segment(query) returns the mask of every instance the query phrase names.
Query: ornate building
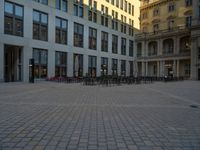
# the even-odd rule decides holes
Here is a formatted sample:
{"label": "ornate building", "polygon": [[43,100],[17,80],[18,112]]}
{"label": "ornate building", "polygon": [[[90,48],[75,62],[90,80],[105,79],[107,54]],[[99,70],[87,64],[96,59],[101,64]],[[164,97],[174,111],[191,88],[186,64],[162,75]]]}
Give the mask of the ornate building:
{"label": "ornate building", "polygon": [[163,76],[165,75],[177,77],[182,76],[186,78],[190,78],[191,74],[191,35],[190,31],[192,24],[192,14],[193,9],[192,0],[144,0],[141,2],[140,13],[140,21],[141,33],[136,36],[136,40],[137,66],[137,74],[143,76]]}

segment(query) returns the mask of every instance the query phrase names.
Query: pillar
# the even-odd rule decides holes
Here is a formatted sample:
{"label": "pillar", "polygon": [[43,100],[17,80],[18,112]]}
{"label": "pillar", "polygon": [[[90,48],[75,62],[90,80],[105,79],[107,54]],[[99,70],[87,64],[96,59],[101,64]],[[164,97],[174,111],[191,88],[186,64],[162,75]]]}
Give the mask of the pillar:
{"label": "pillar", "polygon": [[83,76],[85,76],[88,72],[88,55],[85,55],[84,53],[83,58]]}
{"label": "pillar", "polygon": [[97,70],[96,69],[97,73],[96,75],[99,76],[101,76],[101,57],[99,56],[97,56],[97,64],[96,68]]}
{"label": "pillar", "polygon": [[157,77],[161,76],[160,75],[160,63],[161,62],[157,61]]}
{"label": "pillar", "polygon": [[177,74],[177,77],[181,76],[180,75],[180,60],[177,60],[177,72],[176,70]]}
{"label": "pillar", "polygon": [[51,49],[49,49],[48,52],[48,77],[54,77],[55,75],[55,51]]}
{"label": "pillar", "polygon": [[108,58],[108,75],[112,75],[112,59],[110,58]]}
{"label": "pillar", "polygon": [[32,47],[26,46],[25,45],[22,49],[23,56],[22,59],[22,68],[23,74],[22,78],[24,82],[29,82],[29,59],[34,57],[32,56],[33,52],[31,51],[33,51]]}
{"label": "pillar", "polygon": [[145,76],[145,62],[142,62],[142,76]]}
{"label": "pillar", "polygon": [[[67,53],[67,75],[68,77],[72,77],[73,75],[73,68],[74,70],[73,65],[74,67],[73,62],[73,52],[71,51]],[[54,60],[54,62],[55,62],[55,61]]]}
{"label": "pillar", "polygon": [[177,67],[176,60],[174,60],[173,63],[173,76],[177,76]]}
{"label": "pillar", "polygon": [[121,60],[119,58],[118,63],[118,75],[121,76]]}
{"label": "pillar", "polygon": [[146,62],[145,65],[145,76],[148,76],[148,62]]}

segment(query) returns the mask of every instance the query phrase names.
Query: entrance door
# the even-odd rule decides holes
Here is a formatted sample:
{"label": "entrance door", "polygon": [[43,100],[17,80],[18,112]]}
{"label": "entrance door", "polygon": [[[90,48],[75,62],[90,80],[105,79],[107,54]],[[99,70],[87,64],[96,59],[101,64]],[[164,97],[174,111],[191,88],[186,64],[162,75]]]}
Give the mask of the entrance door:
{"label": "entrance door", "polygon": [[18,46],[6,45],[5,44],[4,53],[4,76],[5,82],[12,82],[21,81],[22,79],[22,63],[21,65],[22,59],[22,48]]}
{"label": "entrance door", "polygon": [[198,70],[198,80],[200,80],[200,67]]}

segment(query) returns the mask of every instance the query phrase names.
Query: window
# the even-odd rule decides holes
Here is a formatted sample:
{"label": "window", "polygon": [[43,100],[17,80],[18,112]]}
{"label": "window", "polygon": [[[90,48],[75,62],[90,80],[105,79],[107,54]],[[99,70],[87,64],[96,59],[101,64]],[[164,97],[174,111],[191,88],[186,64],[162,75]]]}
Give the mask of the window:
{"label": "window", "polygon": [[133,57],[134,55],[134,42],[131,40],[129,40],[129,56]]}
{"label": "window", "polygon": [[55,56],[55,76],[60,77],[66,77],[67,75],[67,53],[65,52],[60,52],[56,51]]}
{"label": "window", "polygon": [[114,5],[114,0],[111,0],[111,4]]}
{"label": "window", "polygon": [[119,7],[119,0],[116,0],[116,7]]}
{"label": "window", "polygon": [[132,5],[132,16],[134,16],[134,5]]}
{"label": "window", "polygon": [[80,24],[76,23],[74,23],[74,46],[79,47],[83,47],[83,42],[84,30],[84,26]]}
{"label": "window", "polygon": [[101,51],[108,52],[108,33],[107,32],[103,32],[102,30],[101,35]]}
{"label": "window", "polygon": [[125,11],[126,13],[127,11],[127,1],[125,1],[125,7],[124,5]]}
{"label": "window", "polygon": [[89,49],[91,49],[96,50],[97,46],[97,30],[93,28],[89,27]]}
{"label": "window", "polygon": [[186,7],[187,6],[192,6],[192,0],[185,0]]}
{"label": "window", "polygon": [[48,0],[33,0],[33,1],[46,5],[48,5]]}
{"label": "window", "polygon": [[186,27],[191,27],[192,23],[192,16],[187,16],[186,19]]}
{"label": "window", "polygon": [[23,36],[23,7],[19,5],[13,3],[7,2],[5,2],[5,8],[4,25],[4,33],[7,34],[19,36]]}
{"label": "window", "polygon": [[153,10],[153,16],[158,16],[159,14],[159,9],[157,8]]}
{"label": "window", "polygon": [[121,15],[121,32],[126,34],[126,16]]}
{"label": "window", "polygon": [[103,5],[101,5],[101,25],[108,27],[108,7],[106,7]]}
{"label": "window", "polygon": [[118,52],[118,36],[114,35],[112,35],[112,53],[117,54]]}
{"label": "window", "polygon": [[84,14],[83,5],[83,0],[72,0],[74,1],[73,8],[73,12],[74,16],[78,16],[82,18],[83,18]]}
{"label": "window", "polygon": [[121,76],[126,76],[126,60],[121,60]]}
{"label": "window", "polygon": [[134,65],[133,67],[133,61],[129,61],[130,69],[130,76],[133,76],[134,70],[133,69]]}
{"label": "window", "polygon": [[124,10],[123,9],[123,0],[120,0],[120,9]]}
{"label": "window", "polygon": [[68,1],[66,0],[56,0],[56,9],[63,10],[61,11],[67,12],[68,10]]}
{"label": "window", "polygon": [[185,76],[189,76],[190,74],[190,64],[188,63],[184,65],[184,68]]}
{"label": "window", "polygon": [[128,13],[131,14],[131,3],[129,3],[128,6]]}
{"label": "window", "polygon": [[92,21],[96,23],[97,21],[97,2],[95,1],[89,0],[89,5],[88,16],[88,20],[91,21]]}
{"label": "window", "polygon": [[74,66],[74,77],[82,77],[83,75],[83,55],[81,54],[74,54],[74,64],[73,62]]}
{"label": "window", "polygon": [[154,33],[158,33],[159,28],[159,24],[154,24],[153,27],[153,31]]}
{"label": "window", "polygon": [[65,44],[67,44],[67,36],[68,24],[67,20],[57,17],[56,18],[56,43]]}
{"label": "window", "polygon": [[108,75],[108,58],[104,57],[101,57],[101,75]]}
{"label": "window", "polygon": [[48,40],[48,15],[45,13],[38,11],[34,10],[33,13],[33,39],[41,40],[46,41]]}
{"label": "window", "polygon": [[118,30],[118,12],[115,12],[113,9],[112,12],[112,29],[117,30]]}
{"label": "window", "polygon": [[175,11],[175,4],[173,3],[169,3],[168,7],[168,11],[171,12]]}
{"label": "window", "polygon": [[91,77],[96,77],[96,71],[97,61],[97,57],[95,56],[89,56],[88,59],[88,75]]}
{"label": "window", "polygon": [[33,49],[33,56],[35,64],[34,71],[35,78],[46,78],[47,76],[48,69],[47,66],[48,58],[48,54],[47,50],[39,49]]}
{"label": "window", "polygon": [[130,36],[134,36],[134,20],[129,19],[129,34]]}
{"label": "window", "polygon": [[147,19],[148,17],[147,12],[145,12],[141,15],[141,19]]}
{"label": "window", "polygon": [[112,59],[112,75],[117,75],[118,73],[118,60],[116,59]]}
{"label": "window", "polygon": [[169,20],[168,23],[168,28],[169,30],[173,30],[174,26],[174,20]]}
{"label": "window", "polygon": [[126,39],[125,38],[121,38],[121,53],[122,55],[126,55]]}

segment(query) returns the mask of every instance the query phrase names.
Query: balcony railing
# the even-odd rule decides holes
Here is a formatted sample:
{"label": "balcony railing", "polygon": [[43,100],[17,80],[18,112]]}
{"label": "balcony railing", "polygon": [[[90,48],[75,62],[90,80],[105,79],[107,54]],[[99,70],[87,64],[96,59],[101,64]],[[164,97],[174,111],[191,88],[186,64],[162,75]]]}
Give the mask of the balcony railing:
{"label": "balcony railing", "polygon": [[151,36],[155,36],[160,35],[158,36],[163,36],[167,34],[174,33],[178,33],[186,31],[189,32],[189,29],[191,29],[185,26],[180,26],[172,29],[170,29],[161,30],[154,32],[143,32],[135,35],[136,39],[136,40],[142,38],[147,38]]}

